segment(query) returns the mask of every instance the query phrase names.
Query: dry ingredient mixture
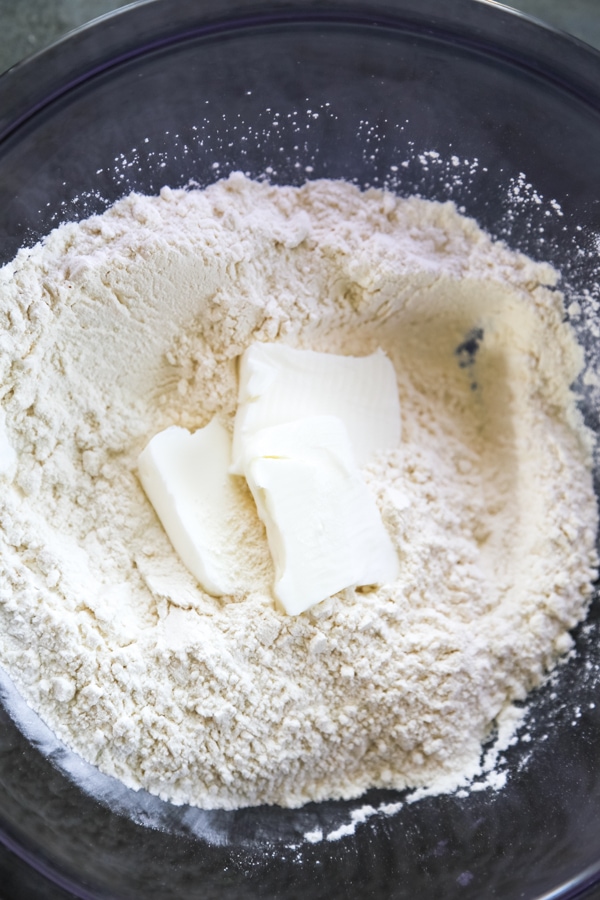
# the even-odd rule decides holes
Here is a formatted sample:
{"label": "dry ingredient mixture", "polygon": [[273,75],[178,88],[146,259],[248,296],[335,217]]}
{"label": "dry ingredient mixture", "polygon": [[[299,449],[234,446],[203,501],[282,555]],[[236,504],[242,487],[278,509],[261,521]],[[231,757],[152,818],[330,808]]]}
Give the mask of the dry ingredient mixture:
{"label": "dry ingredient mixture", "polygon": [[[28,702],[73,750],[127,785],[207,808],[232,808],[263,803],[297,806],[310,800],[357,796],[371,786],[453,789],[481,771],[481,744],[572,643],[567,630],[584,617],[595,572],[596,505],[590,471],[591,444],[569,389],[583,360],[565,317],[556,272],[496,243],[452,206],[322,180],[283,189],[235,175],[204,190],[162,191],[159,197],[129,196],[102,215],[59,228],[0,272],[0,469],[0,661]],[[173,550],[137,479],[137,457],[152,435],[174,423],[192,430],[205,426],[215,414],[230,428],[237,400],[236,358],[254,341],[284,342],[295,347],[361,356],[383,348],[395,365],[402,415],[402,447],[381,455],[363,471],[400,558],[398,581],[371,591],[346,590],[296,617],[277,610],[270,590],[274,574],[263,528],[243,479],[238,482],[245,513],[230,525],[240,583],[252,583],[253,590],[217,600],[202,591]]]}

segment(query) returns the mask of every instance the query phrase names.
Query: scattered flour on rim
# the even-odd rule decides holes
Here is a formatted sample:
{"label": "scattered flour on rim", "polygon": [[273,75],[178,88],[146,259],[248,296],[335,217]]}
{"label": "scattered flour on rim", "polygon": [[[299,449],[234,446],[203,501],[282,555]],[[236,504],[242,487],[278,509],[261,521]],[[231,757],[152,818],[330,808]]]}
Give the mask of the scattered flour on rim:
{"label": "scattered flour on rim", "polygon": [[[294,807],[311,800],[358,797],[370,786],[450,791],[485,773],[482,746],[494,727],[514,721],[513,700],[523,699],[572,643],[567,631],[585,616],[595,572],[596,503],[591,478],[591,439],[582,424],[571,388],[583,357],[564,315],[555,272],[493,241],[452,206],[324,180],[298,187],[275,187],[235,174],[203,191],[162,191],[159,197],[128,196],[101,216],[62,226],[0,271],[1,466],[5,480],[0,515],[0,662],[28,703],[71,749],[126,785],[210,810],[268,803]],[[150,437],[172,423],[196,430],[217,414],[230,427],[236,403],[236,357],[256,339],[360,356],[382,346],[395,364],[402,412],[402,447],[377,459],[364,471],[400,557],[398,582],[370,592],[346,590],[296,618],[277,611],[269,591],[273,575],[264,532],[243,486],[239,494],[248,514],[231,540],[239,546],[239,567],[254,586],[252,593],[218,600],[205,594],[181,564],[161,528],[136,477],[136,458]],[[372,814],[365,807],[345,829]]]}

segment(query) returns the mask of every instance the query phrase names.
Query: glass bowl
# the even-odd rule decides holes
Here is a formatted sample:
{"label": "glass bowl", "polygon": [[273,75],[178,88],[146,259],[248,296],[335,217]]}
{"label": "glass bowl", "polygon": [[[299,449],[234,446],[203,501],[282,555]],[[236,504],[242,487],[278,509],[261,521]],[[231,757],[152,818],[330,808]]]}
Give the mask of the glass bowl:
{"label": "glass bowl", "polygon": [[[163,186],[206,185],[236,169],[283,184],[299,184],[308,178],[340,178],[437,200],[451,199],[492,234],[535,258],[549,260],[563,272],[568,301],[598,283],[600,119],[600,57],[587,46],[486,0],[255,0],[151,0],[105,17],[8,72],[0,80],[0,252],[3,263],[61,223],[101,211],[133,189],[152,194]],[[532,900],[578,897],[600,883],[600,603],[594,599],[587,622],[575,630],[576,649],[529,701],[528,741],[507,748],[502,758],[508,781],[503,790],[424,798],[391,814],[352,815],[357,809],[403,799],[393,792],[373,791],[359,801],[313,804],[296,811],[272,807],[226,812],[177,807],[126,789],[74,760],[30,713],[13,722],[14,697],[9,681],[3,680],[0,740],[0,838],[16,854],[10,872],[12,897],[136,898],[169,900],[309,897]],[[585,312],[577,320],[578,335],[591,356],[598,349],[597,326]],[[590,386],[581,383],[581,402],[588,425],[600,432],[599,410]],[[329,835],[342,823],[351,823],[339,839],[309,843],[303,835],[318,829]]]}

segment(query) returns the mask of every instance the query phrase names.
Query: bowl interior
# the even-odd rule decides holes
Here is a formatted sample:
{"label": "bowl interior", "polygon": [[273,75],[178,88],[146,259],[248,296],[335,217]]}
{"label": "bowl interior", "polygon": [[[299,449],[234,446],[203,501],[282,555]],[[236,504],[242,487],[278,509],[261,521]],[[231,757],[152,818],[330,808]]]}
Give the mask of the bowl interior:
{"label": "bowl interior", "polygon": [[[0,83],[0,109],[6,110],[0,143],[0,218],[4,237],[0,251],[4,262],[63,222],[100,212],[131,190],[154,194],[163,186],[205,185],[236,170],[280,184],[301,184],[306,178],[338,178],[437,200],[452,200],[496,237],[562,269],[568,299],[598,281],[596,234],[600,229],[596,170],[600,153],[600,87],[600,58],[589,49],[497,6],[472,0],[373,3],[219,4],[156,0],[106,18],[9,73]],[[359,801],[315,804],[293,811],[274,808],[209,812],[172,806],[93,775],[91,767],[74,770],[72,760],[33,717],[25,737],[6,710],[0,710],[0,781],[5,798],[0,818],[5,841],[36,867],[80,897],[211,898],[275,897],[522,898],[571,896],[600,877],[600,624],[600,604],[595,599],[587,623],[576,630],[577,650],[530,700],[529,742],[506,750],[507,786],[501,791],[426,798],[391,815],[374,814],[343,838],[310,844],[303,834],[318,829],[329,835],[358,808],[404,799],[393,792],[374,791]],[[591,387],[581,384],[582,407],[589,425],[599,432],[598,404]],[[591,358],[597,344],[585,315],[576,326]],[[10,684],[4,684],[6,707],[12,709]]]}

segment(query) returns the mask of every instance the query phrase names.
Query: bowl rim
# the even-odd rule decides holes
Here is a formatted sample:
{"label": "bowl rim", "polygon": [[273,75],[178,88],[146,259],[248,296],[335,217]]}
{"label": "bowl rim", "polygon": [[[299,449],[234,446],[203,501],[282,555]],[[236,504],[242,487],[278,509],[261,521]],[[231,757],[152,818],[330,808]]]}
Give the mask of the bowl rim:
{"label": "bowl rim", "polygon": [[[447,38],[471,50],[479,50],[544,78],[600,112],[600,51],[581,40],[529,14],[493,0],[373,0],[138,0],[87,22],[36,53],[19,62],[0,75],[0,145],[51,104],[74,89],[129,60],[184,41],[246,29],[300,22],[307,24],[347,24],[430,35],[442,28]],[[55,885],[85,900],[101,900],[104,894],[78,884],[57,865],[40,855],[0,820],[0,841],[8,850]],[[600,848],[598,861],[553,890],[537,896],[534,900],[564,900],[582,896],[600,883]],[[499,17],[521,25],[512,29],[510,45],[501,47],[493,41],[491,23]],[[135,40],[122,34],[136,34]],[[128,29],[120,28],[127,21]]]}
{"label": "bowl rim", "polygon": [[[0,76],[0,144],[31,117],[74,88],[115,66],[156,49],[189,39],[245,28],[296,22],[311,23],[341,23],[393,29],[431,35],[436,28],[443,29],[449,38],[466,48],[483,50],[488,54],[534,73],[567,90],[600,111],[600,51],[577,38],[531,15],[494,0],[396,0],[136,0],[71,31],[45,48],[17,63]],[[510,43],[499,48],[490,25],[503,18],[519,22],[519,27],[509,29]],[[135,40],[125,35],[121,23],[131,24],[127,34],[136,34]]]}

